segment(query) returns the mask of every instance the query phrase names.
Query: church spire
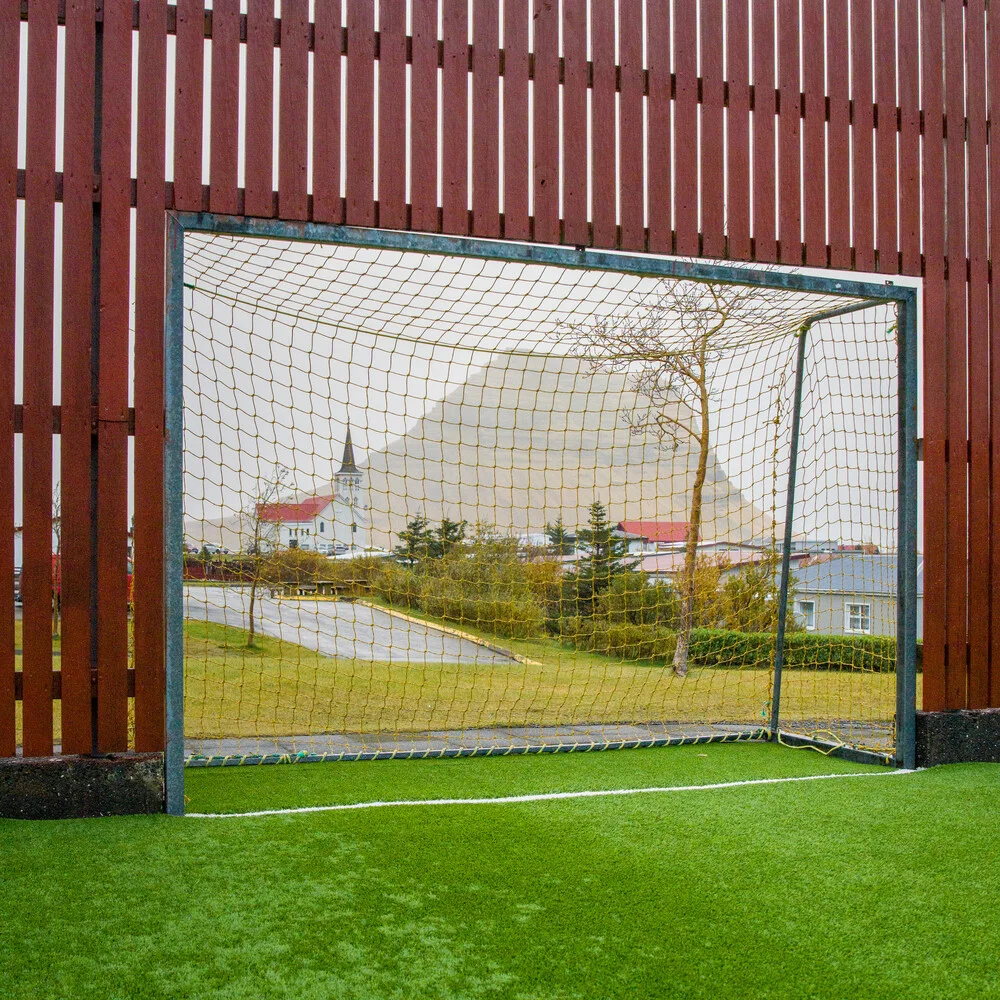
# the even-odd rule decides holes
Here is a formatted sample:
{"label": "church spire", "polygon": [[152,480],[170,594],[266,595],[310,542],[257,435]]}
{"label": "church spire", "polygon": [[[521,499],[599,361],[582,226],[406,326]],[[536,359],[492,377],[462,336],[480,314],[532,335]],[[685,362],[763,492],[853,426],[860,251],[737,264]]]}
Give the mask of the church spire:
{"label": "church spire", "polygon": [[337,471],[337,476],[346,475],[360,475],[360,471],[357,467],[355,461],[351,436],[350,424],[348,423],[341,468]]}

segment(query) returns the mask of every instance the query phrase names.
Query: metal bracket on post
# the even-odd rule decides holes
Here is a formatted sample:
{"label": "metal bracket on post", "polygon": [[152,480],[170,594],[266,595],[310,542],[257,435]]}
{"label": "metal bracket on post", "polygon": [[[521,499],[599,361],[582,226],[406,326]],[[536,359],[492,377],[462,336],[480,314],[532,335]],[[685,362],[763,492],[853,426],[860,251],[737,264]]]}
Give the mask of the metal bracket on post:
{"label": "metal bracket on post", "polygon": [[171,815],[184,815],[184,690],[183,589],[183,297],[184,229],[175,216],[167,215],[166,231],[165,389],[164,510],[166,653],[165,660],[166,686],[165,811]]}

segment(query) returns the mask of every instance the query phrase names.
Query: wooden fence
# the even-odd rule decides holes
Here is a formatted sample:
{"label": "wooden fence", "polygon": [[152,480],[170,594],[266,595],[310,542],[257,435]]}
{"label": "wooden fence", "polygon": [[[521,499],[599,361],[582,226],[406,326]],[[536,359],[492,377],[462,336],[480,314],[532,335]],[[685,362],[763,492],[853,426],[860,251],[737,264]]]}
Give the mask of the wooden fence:
{"label": "wooden fence", "polygon": [[[163,328],[164,212],[175,209],[555,243],[922,276],[925,563],[924,708],[1000,707],[1000,535],[990,525],[1000,506],[1000,464],[992,465],[992,441],[1000,432],[1000,322],[1000,305],[990,271],[990,232],[1000,232],[1000,149],[989,143],[989,120],[1000,99],[1000,21],[982,0],[803,0],[631,0],[544,0],[413,0],[409,24],[404,0],[347,0],[345,24],[337,0],[296,0],[249,0],[216,0],[208,11],[201,0],[3,0],[0,9],[0,386],[0,624],[0,755],[15,754],[15,687],[23,697],[23,753],[38,756],[53,751],[53,665],[50,617],[53,443],[58,434],[63,537],[61,696],[62,752],[86,752],[93,746],[91,699],[96,698],[96,745],[105,752],[126,749],[130,692],[126,570],[130,488],[134,498],[134,746],[161,750],[164,737],[163,514]],[[19,458],[23,522],[23,675],[15,685],[13,586],[16,454]]]}

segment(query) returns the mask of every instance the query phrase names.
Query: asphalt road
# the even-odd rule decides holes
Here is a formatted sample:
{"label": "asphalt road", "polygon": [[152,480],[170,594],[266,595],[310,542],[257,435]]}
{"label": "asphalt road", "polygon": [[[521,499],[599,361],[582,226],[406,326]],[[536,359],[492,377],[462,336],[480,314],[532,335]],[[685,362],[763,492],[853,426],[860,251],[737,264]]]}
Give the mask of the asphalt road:
{"label": "asphalt road", "polygon": [[[474,642],[456,637],[429,626],[410,622],[374,608],[347,602],[307,600],[271,600],[265,592],[263,599],[258,593],[255,610],[257,629],[265,635],[289,641],[332,657],[382,661],[402,661],[414,663],[457,663],[507,664],[510,659]],[[249,591],[241,588],[189,586],[185,588],[185,618],[197,621],[207,621],[243,628],[248,628]]]}

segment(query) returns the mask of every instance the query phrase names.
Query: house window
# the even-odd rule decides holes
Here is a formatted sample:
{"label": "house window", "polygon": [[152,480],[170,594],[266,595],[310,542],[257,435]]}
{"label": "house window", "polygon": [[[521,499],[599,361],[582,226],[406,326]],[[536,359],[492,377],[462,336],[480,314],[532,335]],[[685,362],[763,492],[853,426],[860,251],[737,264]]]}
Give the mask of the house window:
{"label": "house window", "polygon": [[319,523],[319,529],[320,533],[325,533],[325,523],[321,521]]}
{"label": "house window", "polygon": [[844,631],[850,633],[871,634],[871,605],[867,603],[849,603],[845,603],[845,618]]}
{"label": "house window", "polygon": [[806,630],[814,630],[816,626],[815,623],[815,601],[809,600],[797,601],[797,613],[803,625]]}

